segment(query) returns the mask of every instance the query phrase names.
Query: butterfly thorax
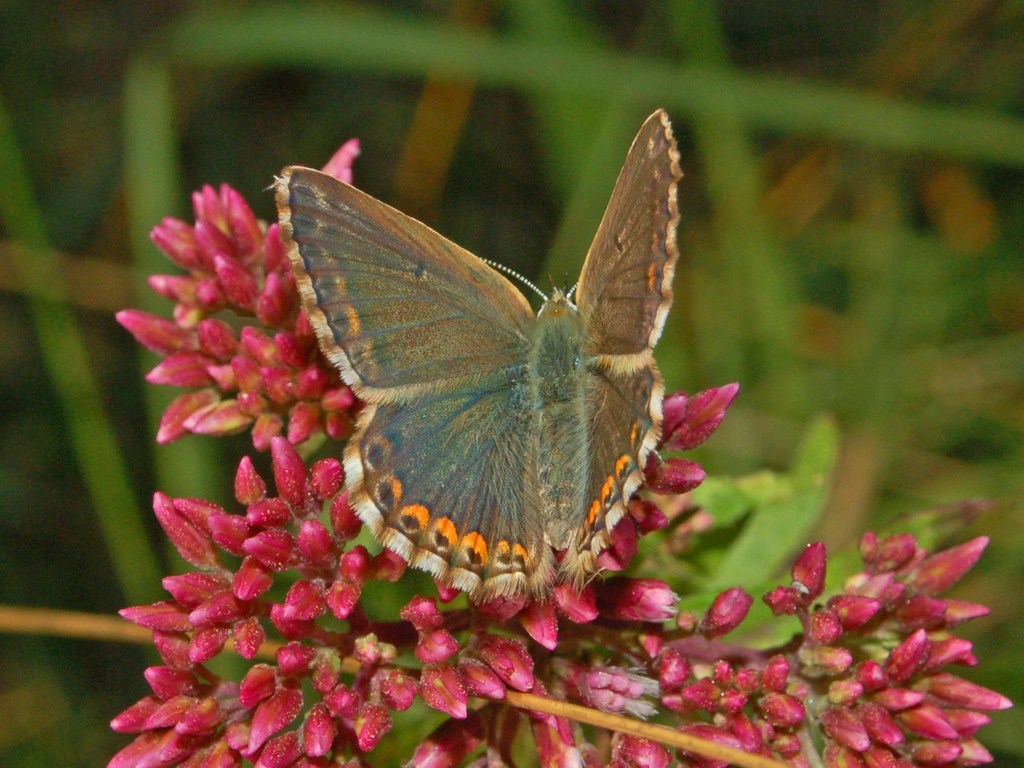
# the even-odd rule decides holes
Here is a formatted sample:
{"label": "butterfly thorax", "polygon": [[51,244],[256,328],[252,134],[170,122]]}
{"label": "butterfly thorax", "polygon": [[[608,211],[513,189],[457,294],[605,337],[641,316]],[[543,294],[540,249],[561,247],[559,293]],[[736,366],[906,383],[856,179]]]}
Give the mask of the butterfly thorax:
{"label": "butterfly thorax", "polygon": [[576,307],[560,292],[556,292],[543,306],[537,316],[531,341],[529,368],[529,379],[534,427],[531,431],[531,444],[536,462],[536,477],[548,538],[557,549],[569,544],[574,531],[578,529],[586,502],[589,460],[587,433],[587,394],[588,374],[584,351],[585,332]]}

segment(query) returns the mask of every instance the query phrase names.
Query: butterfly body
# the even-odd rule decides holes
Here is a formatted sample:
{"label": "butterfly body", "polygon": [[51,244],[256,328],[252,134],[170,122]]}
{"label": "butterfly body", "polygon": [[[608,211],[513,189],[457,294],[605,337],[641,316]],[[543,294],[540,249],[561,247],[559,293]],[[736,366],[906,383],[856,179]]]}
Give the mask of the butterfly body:
{"label": "butterfly body", "polygon": [[349,500],[377,538],[416,566],[477,598],[522,595],[544,597],[558,579],[581,582],[595,571],[598,557],[642,477],[642,469],[660,434],[662,383],[652,353],[671,301],[671,279],[676,258],[678,156],[664,112],[649,117],[632,147],[578,283],[575,303],[559,290],[534,314],[522,294],[494,269],[429,228],[348,185],[311,169],[287,168],[276,184],[281,226],[303,302],[324,352],[365,405],[343,456]]}

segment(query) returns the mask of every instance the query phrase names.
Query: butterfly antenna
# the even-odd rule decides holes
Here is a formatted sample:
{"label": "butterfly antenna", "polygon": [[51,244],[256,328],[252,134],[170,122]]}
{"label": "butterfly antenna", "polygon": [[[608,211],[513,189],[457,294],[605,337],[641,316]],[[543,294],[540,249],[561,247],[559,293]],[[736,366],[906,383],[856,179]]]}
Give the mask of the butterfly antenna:
{"label": "butterfly antenna", "polygon": [[573,301],[573,297],[578,287],[578,282],[573,284],[573,285],[566,294],[566,298],[570,301]]}
{"label": "butterfly antenna", "polygon": [[504,265],[488,259],[481,259],[488,265],[515,278],[538,294],[545,302],[548,301],[548,297],[533,283],[516,271]]}

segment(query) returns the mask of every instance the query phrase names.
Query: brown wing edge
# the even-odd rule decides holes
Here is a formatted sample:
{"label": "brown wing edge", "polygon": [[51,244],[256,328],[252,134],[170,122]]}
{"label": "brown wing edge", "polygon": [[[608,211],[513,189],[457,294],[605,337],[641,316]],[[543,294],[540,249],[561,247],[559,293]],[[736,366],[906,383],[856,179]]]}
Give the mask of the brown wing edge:
{"label": "brown wing edge", "polygon": [[318,304],[311,277],[307,273],[299,245],[295,238],[291,219],[290,198],[290,182],[294,171],[311,170],[300,166],[291,166],[282,170],[281,175],[275,178],[275,194],[282,242],[292,265],[292,270],[299,291],[302,307],[306,312],[317,338],[320,348],[331,363],[340,371],[342,379],[362,400],[365,396],[366,388],[345,352],[335,339],[326,316]]}

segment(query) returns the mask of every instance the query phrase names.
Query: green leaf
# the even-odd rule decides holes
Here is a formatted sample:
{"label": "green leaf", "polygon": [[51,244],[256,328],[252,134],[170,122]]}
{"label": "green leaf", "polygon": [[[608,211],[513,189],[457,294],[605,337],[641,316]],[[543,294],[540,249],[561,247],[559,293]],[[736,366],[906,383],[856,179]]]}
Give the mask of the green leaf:
{"label": "green leaf", "polygon": [[792,472],[787,479],[759,474],[745,484],[744,491],[760,490],[760,501],[756,503],[743,530],[729,548],[708,582],[707,588],[715,592],[735,585],[752,589],[781,571],[792,557],[807,541],[807,537],[820,518],[823,511],[829,476],[837,454],[838,434],[834,421],[822,417],[811,426],[797,450]]}

